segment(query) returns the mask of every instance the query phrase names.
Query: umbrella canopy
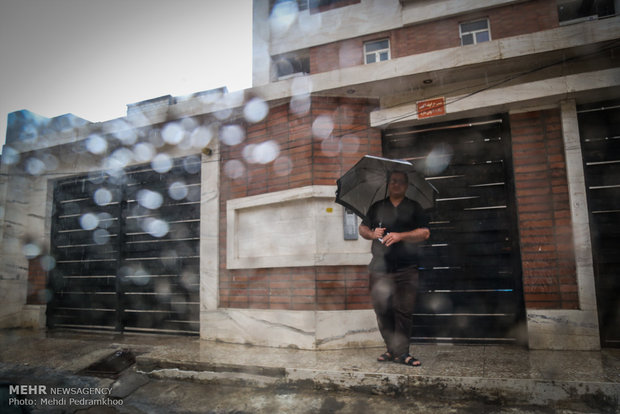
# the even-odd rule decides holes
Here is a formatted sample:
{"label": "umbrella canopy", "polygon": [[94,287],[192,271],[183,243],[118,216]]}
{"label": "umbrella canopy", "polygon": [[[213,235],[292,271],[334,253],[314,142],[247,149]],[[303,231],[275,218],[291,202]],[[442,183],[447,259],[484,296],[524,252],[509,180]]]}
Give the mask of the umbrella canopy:
{"label": "umbrella canopy", "polygon": [[374,156],[366,155],[341,177],[337,181],[336,202],[351,210],[364,220],[371,205],[377,201],[384,200],[387,196],[388,177],[390,172],[397,171],[405,173],[408,177],[408,186],[405,196],[417,202],[425,209],[433,207],[436,188],[426,181],[410,162],[401,160],[395,160]]}

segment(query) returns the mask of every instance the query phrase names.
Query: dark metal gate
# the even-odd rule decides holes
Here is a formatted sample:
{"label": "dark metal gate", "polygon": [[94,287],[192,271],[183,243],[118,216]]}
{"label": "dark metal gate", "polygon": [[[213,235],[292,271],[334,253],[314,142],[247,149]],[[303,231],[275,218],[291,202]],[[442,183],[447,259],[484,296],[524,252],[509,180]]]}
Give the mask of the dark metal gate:
{"label": "dark metal gate", "polygon": [[620,102],[579,107],[578,114],[588,200],[590,228],[593,253],[593,259],[601,340],[601,345],[609,347],[620,347],[620,139]]}
{"label": "dark metal gate", "polygon": [[49,273],[48,286],[51,296],[47,314],[48,327],[54,327],[178,333],[199,333],[199,258],[201,163],[197,155],[173,161],[172,168],[155,171],[148,165],[110,173],[101,172],[57,181],[54,187],[53,212],[51,234],[51,253],[56,262],[54,269]]}
{"label": "dark metal gate", "polygon": [[425,247],[420,273],[420,284],[412,341],[425,342],[522,343],[526,337],[525,312],[522,289],[522,276],[515,202],[509,128],[506,116],[412,128],[392,128],[384,132],[384,154],[391,158],[409,159],[424,170],[426,177],[439,191],[435,208],[431,216],[431,237]]}

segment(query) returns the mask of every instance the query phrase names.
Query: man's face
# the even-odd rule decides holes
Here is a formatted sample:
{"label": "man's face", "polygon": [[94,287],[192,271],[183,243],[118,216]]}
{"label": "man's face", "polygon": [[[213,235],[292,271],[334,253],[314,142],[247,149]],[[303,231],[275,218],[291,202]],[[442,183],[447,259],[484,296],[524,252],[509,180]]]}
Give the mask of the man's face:
{"label": "man's face", "polygon": [[388,184],[388,190],[390,195],[398,197],[405,195],[407,188],[407,181],[406,177],[404,173],[393,173],[390,177]]}

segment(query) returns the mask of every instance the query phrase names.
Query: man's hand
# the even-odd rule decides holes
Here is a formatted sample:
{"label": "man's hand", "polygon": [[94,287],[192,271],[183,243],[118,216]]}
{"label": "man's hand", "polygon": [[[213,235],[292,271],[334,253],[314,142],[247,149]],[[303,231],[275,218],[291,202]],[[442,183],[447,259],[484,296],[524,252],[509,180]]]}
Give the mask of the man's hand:
{"label": "man's hand", "polygon": [[398,233],[392,232],[387,234],[387,235],[383,237],[382,243],[387,246],[390,246],[403,240],[403,233]]}
{"label": "man's hand", "polygon": [[380,239],[384,236],[386,228],[385,228],[377,227],[379,228],[375,228],[373,232],[372,231],[373,239]]}

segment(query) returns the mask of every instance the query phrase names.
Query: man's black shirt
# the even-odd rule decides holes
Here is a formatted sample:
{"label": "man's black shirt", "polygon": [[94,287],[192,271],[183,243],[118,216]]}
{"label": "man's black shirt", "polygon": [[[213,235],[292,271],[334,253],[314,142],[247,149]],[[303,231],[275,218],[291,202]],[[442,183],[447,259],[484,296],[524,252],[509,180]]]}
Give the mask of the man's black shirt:
{"label": "man's black shirt", "polygon": [[[416,202],[407,198],[403,199],[396,208],[387,197],[386,198],[373,204],[370,208],[367,215],[368,219],[363,220],[362,224],[372,229],[379,227],[386,227],[386,234],[390,232],[407,232],[419,228],[428,228],[429,222],[428,216],[422,207]],[[386,272],[395,272],[419,264],[418,244],[402,241],[387,247],[377,240],[373,240],[371,250],[373,258],[369,266],[371,271]]]}

